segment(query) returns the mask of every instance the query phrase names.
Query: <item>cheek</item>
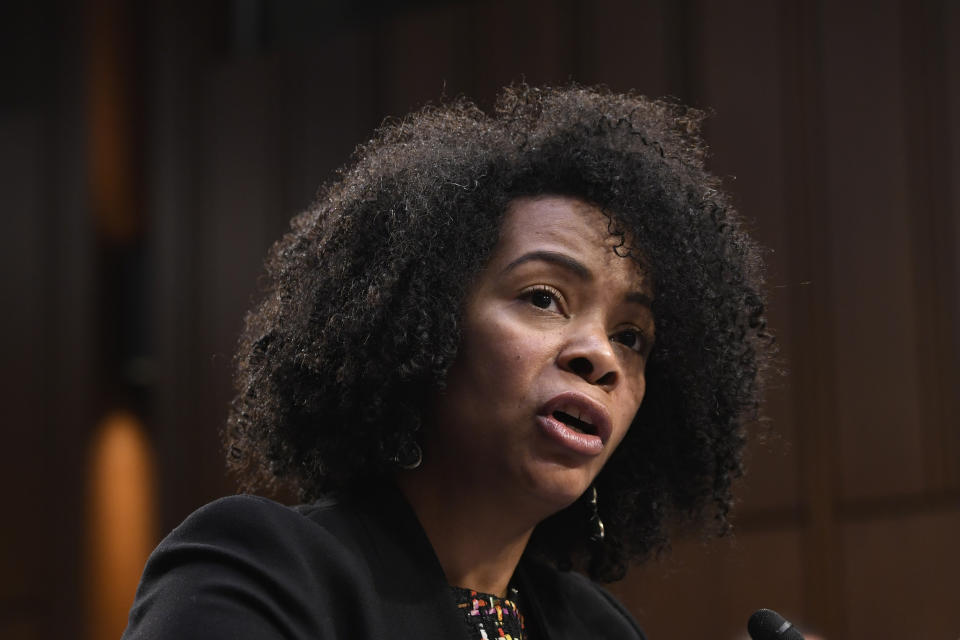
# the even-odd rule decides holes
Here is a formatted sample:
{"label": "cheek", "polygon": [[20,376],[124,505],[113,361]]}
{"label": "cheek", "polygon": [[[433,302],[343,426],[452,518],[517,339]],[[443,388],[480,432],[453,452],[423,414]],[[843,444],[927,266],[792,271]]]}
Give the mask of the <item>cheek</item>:
{"label": "cheek", "polygon": [[501,389],[500,395],[518,396],[526,393],[548,358],[549,345],[547,338],[538,332],[532,332],[520,322],[511,320],[509,316],[503,314],[475,326],[464,343],[463,371],[478,384],[487,389]]}
{"label": "cheek", "polygon": [[630,428],[639,409],[645,393],[645,381],[642,377],[638,382],[631,386],[629,390],[625,389],[623,396],[619,398],[617,410],[618,416],[617,420],[619,428],[618,430],[621,440]]}

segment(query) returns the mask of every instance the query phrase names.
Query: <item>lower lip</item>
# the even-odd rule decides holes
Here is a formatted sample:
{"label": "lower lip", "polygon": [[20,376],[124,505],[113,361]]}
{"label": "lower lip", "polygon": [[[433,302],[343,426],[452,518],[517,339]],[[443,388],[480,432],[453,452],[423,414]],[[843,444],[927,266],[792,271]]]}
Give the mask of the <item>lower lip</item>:
{"label": "lower lip", "polygon": [[568,450],[586,456],[597,456],[603,451],[603,441],[599,436],[580,432],[571,428],[551,415],[538,415],[537,420],[541,430],[544,434]]}

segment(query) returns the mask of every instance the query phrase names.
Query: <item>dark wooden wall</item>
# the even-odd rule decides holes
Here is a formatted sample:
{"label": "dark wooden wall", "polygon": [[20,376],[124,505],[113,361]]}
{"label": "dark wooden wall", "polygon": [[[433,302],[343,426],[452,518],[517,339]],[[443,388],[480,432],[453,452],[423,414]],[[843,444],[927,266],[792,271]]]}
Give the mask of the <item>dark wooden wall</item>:
{"label": "dark wooden wall", "polygon": [[[99,1],[4,8],[0,152],[3,259],[2,479],[9,501],[0,540],[0,637],[78,637],[84,621],[85,478],[95,426],[112,408],[129,408],[143,420],[159,471],[160,530],[167,531],[198,505],[233,489],[223,473],[217,435],[227,409],[231,352],[267,248],[332,172],[384,117],[461,93],[489,106],[498,87],[513,81],[600,84],[669,96],[715,111],[707,127],[714,171],[723,176],[758,238],[769,248],[770,311],[786,374],[769,389],[769,423],[756,426],[731,541],[678,540],[672,555],[637,569],[614,589],[653,638],[738,637],[751,610],[769,606],[834,638],[956,638],[960,632],[960,252],[960,3],[940,1],[578,0],[275,3],[247,0],[203,4]],[[101,204],[96,178],[101,161],[126,177],[118,205]],[[116,107],[115,120],[98,120],[97,95]],[[105,59],[116,86],[104,83],[95,61]],[[124,224],[110,223],[110,206],[117,206]]]}

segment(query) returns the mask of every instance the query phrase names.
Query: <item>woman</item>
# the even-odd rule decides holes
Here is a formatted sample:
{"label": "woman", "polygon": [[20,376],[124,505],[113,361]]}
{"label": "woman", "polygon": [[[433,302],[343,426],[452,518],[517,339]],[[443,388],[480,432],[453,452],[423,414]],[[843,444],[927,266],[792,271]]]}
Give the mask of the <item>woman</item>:
{"label": "woman", "polygon": [[716,179],[704,171],[698,113],[668,103],[580,88],[540,89],[523,86],[505,90],[492,117],[464,101],[424,111],[384,127],[274,248],[268,260],[269,286],[264,302],[248,316],[237,359],[237,395],[226,434],[229,464],[249,489],[282,484],[296,488],[307,505],[291,508],[250,495],[223,499],[196,512],[162,542],[147,564],[125,637],[322,638],[642,638],[631,616],[600,587],[570,568],[580,568],[595,580],[619,580],[629,564],[667,545],[667,521],[726,531],[731,481],[740,471],[743,420],[755,411],[766,344],[758,251],[743,231]]}

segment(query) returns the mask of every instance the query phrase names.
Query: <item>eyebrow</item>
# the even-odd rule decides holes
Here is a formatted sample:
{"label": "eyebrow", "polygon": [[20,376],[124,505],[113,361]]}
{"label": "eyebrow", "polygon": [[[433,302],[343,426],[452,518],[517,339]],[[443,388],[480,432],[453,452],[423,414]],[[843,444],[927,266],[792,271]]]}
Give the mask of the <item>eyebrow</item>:
{"label": "eyebrow", "polygon": [[625,297],[626,301],[629,302],[652,308],[653,302],[651,297],[641,292],[628,292]]}
{"label": "eyebrow", "polygon": [[[511,262],[503,269],[503,273],[509,272],[522,264],[533,261],[541,261],[557,265],[569,271],[582,280],[589,282],[595,279],[593,272],[585,265],[571,256],[558,252],[542,250],[527,253],[517,258]],[[625,301],[652,308],[652,298],[646,294],[638,291],[630,291],[625,296]]]}
{"label": "eyebrow", "polygon": [[557,265],[566,269],[581,279],[587,281],[592,281],[594,277],[593,273],[583,264],[574,258],[565,254],[557,252],[540,250],[527,253],[517,258],[505,267],[503,271],[505,273],[512,270],[522,264],[532,261],[543,261]]}

